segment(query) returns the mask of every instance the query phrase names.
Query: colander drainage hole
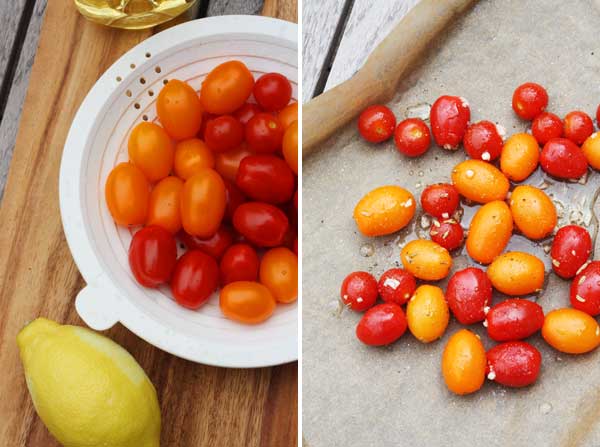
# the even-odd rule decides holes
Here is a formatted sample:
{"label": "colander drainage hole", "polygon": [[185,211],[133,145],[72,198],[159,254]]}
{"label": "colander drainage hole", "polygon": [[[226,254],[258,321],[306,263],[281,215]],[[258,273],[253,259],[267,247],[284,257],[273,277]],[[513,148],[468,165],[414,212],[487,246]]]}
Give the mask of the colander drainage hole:
{"label": "colander drainage hole", "polygon": [[131,90],[127,90],[125,93],[127,97],[131,97],[132,95],[132,94]]}
{"label": "colander drainage hole", "polygon": [[147,115],[143,115],[142,118],[144,121],[148,121],[148,116]]}
{"label": "colander drainage hole", "polygon": [[140,109],[140,107],[141,107],[139,103],[135,103],[134,105],[135,109]]}
{"label": "colander drainage hole", "polygon": [[165,85],[168,83],[168,79],[164,79],[163,82],[164,86]]}
{"label": "colander drainage hole", "polygon": [[161,73],[161,68],[162,67],[158,66],[156,67],[155,68],[155,72],[157,73]]}
{"label": "colander drainage hole", "polygon": [[137,66],[133,63],[131,63],[130,66],[131,69],[135,69],[136,67]]}
{"label": "colander drainage hole", "polygon": [[122,81],[122,77],[121,76],[117,76],[116,79],[117,82],[121,82]]}
{"label": "colander drainage hole", "polygon": [[153,90],[149,90],[148,93],[149,96],[153,96],[154,94]]}
{"label": "colander drainage hole", "polygon": [[141,84],[145,84],[146,82],[145,78],[143,76],[141,79],[140,77],[140,82]]}
{"label": "colander drainage hole", "polygon": [[151,53],[150,52],[146,52],[145,55],[146,58],[150,58],[151,57]]}

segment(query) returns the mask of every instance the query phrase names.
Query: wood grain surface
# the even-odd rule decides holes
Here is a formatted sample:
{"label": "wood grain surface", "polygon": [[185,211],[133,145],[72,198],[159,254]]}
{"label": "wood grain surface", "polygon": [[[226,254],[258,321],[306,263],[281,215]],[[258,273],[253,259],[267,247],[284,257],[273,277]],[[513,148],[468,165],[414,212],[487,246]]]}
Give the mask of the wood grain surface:
{"label": "wood grain surface", "polygon": [[[128,49],[150,35],[150,31],[128,32],[106,28],[88,22],[77,13],[70,0],[53,0],[48,3],[37,53],[32,70],[3,201],[0,210],[0,223],[3,229],[0,235],[0,303],[3,314],[0,324],[0,363],[4,367],[0,385],[0,445],[14,447],[55,447],[59,445],[49,434],[35,413],[27,391],[15,341],[16,333],[30,320],[42,315],[63,323],[84,325],[75,312],[73,299],[84,284],[70,255],[61,226],[58,201],[58,175],[62,148],[72,119],[84,96],[105,69]],[[140,363],[156,386],[161,404],[163,421],[162,446],[192,447],[200,446],[295,446],[297,442],[297,363],[252,370],[223,369],[199,365],[176,358],[151,346],[120,325],[107,332],[108,336],[125,347]]]}

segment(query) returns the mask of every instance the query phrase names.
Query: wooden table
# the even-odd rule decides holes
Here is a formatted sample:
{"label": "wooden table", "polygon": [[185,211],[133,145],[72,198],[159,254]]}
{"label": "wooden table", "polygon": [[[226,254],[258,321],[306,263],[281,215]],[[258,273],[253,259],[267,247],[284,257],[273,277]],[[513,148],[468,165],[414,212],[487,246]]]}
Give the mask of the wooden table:
{"label": "wooden table", "polygon": [[[59,445],[50,435],[35,413],[27,391],[15,341],[16,335],[26,322],[43,315],[63,323],[83,325],[74,308],[74,297],[84,284],[70,255],[61,226],[58,201],[58,174],[62,149],[72,118],[88,90],[106,69],[127,50],[150,35],[153,31],[130,32],[106,28],[88,22],[79,15],[69,0],[14,0],[9,8],[0,8],[0,187],[2,189],[16,135],[16,139],[0,212],[0,310],[0,362],[3,372],[0,382],[0,445],[14,447],[54,447]],[[123,346],[139,361],[157,388],[163,416],[162,446],[190,447],[203,446],[293,446],[297,444],[297,362],[273,368],[247,370],[214,368],[185,361],[154,348],[121,326],[117,326],[106,334]],[[260,0],[212,1],[200,5],[195,13],[201,16],[237,12],[256,13],[261,12],[296,21],[296,0],[266,0],[264,8]]]}

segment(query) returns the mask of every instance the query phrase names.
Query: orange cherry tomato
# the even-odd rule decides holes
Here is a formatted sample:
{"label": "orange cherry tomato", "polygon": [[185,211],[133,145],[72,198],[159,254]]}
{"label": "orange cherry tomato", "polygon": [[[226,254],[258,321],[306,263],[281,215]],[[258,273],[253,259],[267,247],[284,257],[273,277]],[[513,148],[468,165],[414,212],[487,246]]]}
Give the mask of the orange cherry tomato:
{"label": "orange cherry tomato", "polygon": [[450,337],[444,350],[442,358],[442,371],[446,384],[450,391],[460,395],[470,394],[480,389],[484,383],[486,366],[486,354],[484,346],[476,334],[466,329],[461,329]]}
{"label": "orange cherry tomato", "polygon": [[215,166],[215,160],[213,154],[205,143],[201,140],[196,138],[192,138],[177,143],[175,150],[174,170],[176,175],[181,179],[186,180],[197,173],[204,168],[209,168],[213,169]]}
{"label": "orange cherry tomato", "polygon": [[242,159],[249,155],[254,154],[243,144],[238,148],[231,151],[215,154],[215,170],[225,179],[235,183],[236,181],[237,173]]}
{"label": "orange cherry tomato", "polygon": [[188,234],[202,238],[208,238],[215,234],[219,227],[224,216],[226,205],[226,195],[224,182],[218,173],[211,169],[205,168],[198,173],[187,180],[184,185],[181,192],[181,201],[180,205],[181,213],[182,225],[184,229]]}
{"label": "orange cherry tomato", "polygon": [[588,352],[597,348],[600,344],[600,327],[594,318],[582,311],[570,308],[554,309],[546,315],[542,329],[542,336],[547,343],[559,351],[571,354],[579,354]]}
{"label": "orange cherry tomato", "polygon": [[220,293],[220,307],[222,312],[226,317],[239,322],[247,324],[256,324],[266,320],[271,316],[276,307],[276,303],[275,299],[267,287],[257,282],[245,281],[238,281],[230,283],[223,287]]}
{"label": "orange cherry tomato", "polygon": [[484,161],[471,159],[459,163],[453,170],[451,175],[453,184],[460,194],[468,199],[481,204],[496,200],[504,200],[509,190],[509,182],[505,175],[493,165]]}
{"label": "orange cherry tomato", "polygon": [[405,189],[398,186],[393,185],[389,186],[383,186],[375,189],[366,194],[356,205],[354,211],[353,216],[361,233],[367,236],[377,236],[390,234],[398,231],[407,226],[414,215],[416,206],[413,195]]}
{"label": "orange cherry tomato", "polygon": [[108,177],[105,187],[105,197],[110,213],[117,224],[125,226],[132,225],[140,225],[145,223],[148,210],[148,206],[150,191],[150,186],[146,178],[140,169],[130,163],[125,162],[117,165],[111,172]]}
{"label": "orange cherry tomato", "polygon": [[293,102],[285,107],[277,113],[277,115],[284,129],[287,129],[293,122],[298,120],[298,102]]}
{"label": "orange cherry tomato", "polygon": [[161,123],[172,138],[179,140],[195,137],[201,128],[203,111],[197,93],[191,86],[184,82],[173,79],[166,84],[159,93],[157,101],[157,113]]}
{"label": "orange cherry tomato", "polygon": [[170,176],[165,178],[155,185],[150,195],[147,225],[157,225],[167,230],[173,234],[177,233],[181,228],[180,199],[183,186],[183,181],[176,177]]}
{"label": "orange cherry tomato", "polygon": [[470,256],[476,261],[482,264],[489,264],[504,251],[511,237],[513,229],[513,218],[510,210],[506,202],[498,200],[487,203],[477,210],[471,221],[466,243],[466,249]]}
{"label": "orange cherry tomato", "polygon": [[282,145],[283,153],[285,160],[296,175],[298,174],[298,122],[294,121],[287,129],[285,132]]}
{"label": "orange cherry tomato", "polygon": [[163,128],[153,123],[147,122],[141,122],[133,128],[128,141],[128,153],[131,162],[139,168],[150,182],[154,182],[162,179],[169,175],[173,167],[174,151],[173,143],[168,135]]}
{"label": "orange cherry tomato", "polygon": [[202,84],[200,94],[200,101],[205,110],[211,113],[220,115],[225,114],[231,114],[243,105],[252,93],[254,83],[254,79],[251,73],[244,63],[235,60],[223,63],[214,68],[207,76]]}
{"label": "orange cherry tomato", "polygon": [[268,288],[278,302],[286,303],[290,303],[297,300],[298,290],[298,258],[292,251],[284,247],[272,248],[264,254],[261,261],[259,274],[260,282]]}

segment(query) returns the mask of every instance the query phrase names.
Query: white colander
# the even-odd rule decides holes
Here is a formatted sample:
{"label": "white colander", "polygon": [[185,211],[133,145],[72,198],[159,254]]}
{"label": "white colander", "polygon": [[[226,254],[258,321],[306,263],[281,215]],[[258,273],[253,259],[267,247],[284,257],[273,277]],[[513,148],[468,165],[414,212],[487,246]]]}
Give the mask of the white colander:
{"label": "white colander", "polygon": [[297,84],[298,74],[297,25],[284,21],[254,16],[223,16],[193,21],[171,28],[144,41],[119,59],[96,83],[83,102],[72,124],[64,149],[60,173],[60,207],[65,234],[74,259],[88,285],[77,296],[76,309],[84,321],[93,329],[104,330],[119,322],[150,343],[174,355],[205,364],[232,367],[255,367],[279,364],[297,359],[297,304],[278,305],[274,315],[264,324],[253,326],[242,325],[224,318],[219,310],[217,293],[197,312],[182,308],[173,300],[168,287],[157,290],[147,289],[137,284],[128,266],[127,253],[131,238],[130,230],[116,226],[109,213],[104,197],[104,187],[108,174],[117,163],[127,160],[127,138],[132,127],[143,120],[156,121],[155,100],[165,80],[174,78],[185,80],[198,90],[206,74],[218,64],[234,58],[243,61],[256,77],[267,72],[281,72],[292,82],[294,99],[298,97]]}

